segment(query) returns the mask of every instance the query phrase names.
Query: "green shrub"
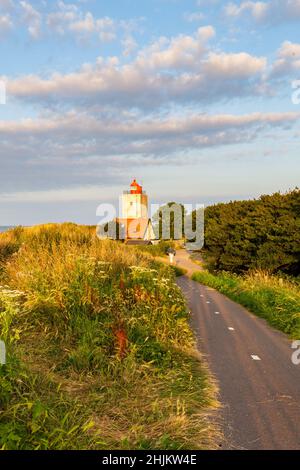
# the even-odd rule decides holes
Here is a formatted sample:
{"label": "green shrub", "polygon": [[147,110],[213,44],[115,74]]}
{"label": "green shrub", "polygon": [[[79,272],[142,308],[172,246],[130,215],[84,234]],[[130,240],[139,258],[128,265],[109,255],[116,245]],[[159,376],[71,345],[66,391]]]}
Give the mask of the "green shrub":
{"label": "green shrub", "polygon": [[229,272],[241,274],[254,269],[262,269],[272,273],[285,272],[291,275],[300,275],[300,190],[297,189],[286,194],[276,193],[272,195],[261,196],[258,200],[244,201],[237,201],[217,204],[206,208],[205,213],[205,246],[204,255],[209,267],[218,271],[224,270]]}

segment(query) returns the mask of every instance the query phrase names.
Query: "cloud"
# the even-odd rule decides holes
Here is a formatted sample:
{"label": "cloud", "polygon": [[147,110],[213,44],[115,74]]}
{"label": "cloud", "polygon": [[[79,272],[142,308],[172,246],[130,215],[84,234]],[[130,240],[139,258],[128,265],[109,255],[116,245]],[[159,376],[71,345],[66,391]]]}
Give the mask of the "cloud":
{"label": "cloud", "polygon": [[179,69],[194,69],[197,65],[197,60],[201,59],[206,49],[206,44],[208,40],[214,37],[215,31],[212,26],[204,26],[206,27],[199,28],[193,36],[185,35],[180,35],[170,39],[162,37],[158,40],[138,53],[136,61],[137,67],[144,69],[162,70]]}
{"label": "cloud", "polygon": [[[94,35],[104,42],[116,39],[116,31],[118,26],[125,31],[125,21],[116,21],[109,17],[95,18],[91,12],[85,12],[81,10],[77,4],[67,3],[61,0],[51,6],[47,13],[45,7],[47,2],[40,2],[41,11],[39,11],[28,0],[23,0],[15,4],[11,1],[7,0],[0,0],[0,10],[6,11],[11,10],[16,22],[20,20],[27,26],[27,30],[30,36],[34,39],[38,39],[41,35],[42,31],[47,32],[55,33],[61,36],[68,34],[72,34],[79,39],[90,37]],[[3,26],[5,19],[10,17],[3,15]]]}
{"label": "cloud", "polygon": [[155,118],[149,119],[150,118],[137,121],[133,114],[131,118],[118,120],[99,119],[84,113],[71,112],[64,115],[54,115],[50,118],[26,119],[19,121],[0,121],[0,134],[5,136],[17,134],[25,136],[32,135],[33,137],[38,136],[51,135],[52,131],[57,135],[72,137],[75,132],[75,140],[78,133],[85,136],[94,136],[99,133],[100,136],[118,135],[123,138],[127,135],[129,139],[137,137],[144,139],[155,136],[166,136],[204,132],[243,128],[248,126],[263,125],[280,126],[296,122],[300,117],[300,113],[295,112],[261,113],[254,113],[242,115],[222,114],[218,115],[200,114],[189,114],[181,118],[176,118],[170,117],[166,119]]}
{"label": "cloud", "polygon": [[[272,131],[278,136],[291,129],[300,121],[300,113],[254,113],[241,115],[185,113],[180,117],[176,117],[171,113],[164,117],[160,115],[144,118],[124,113],[113,117],[108,114],[101,116],[92,116],[85,112],[72,111],[66,114],[52,114],[47,117],[14,121],[5,120],[0,122],[0,137],[1,141],[0,156],[1,162],[0,184],[3,201],[19,201],[74,200],[75,188],[87,188],[86,197],[83,190],[77,194],[78,199],[92,199],[88,188],[106,186],[123,178],[125,174],[150,167],[186,165],[190,158],[197,160],[203,156],[205,149],[256,142]],[[91,189],[94,195],[97,190]],[[55,196],[56,190],[60,192]],[[61,192],[62,187],[66,192]]]}
{"label": "cloud", "polygon": [[72,4],[66,4],[62,1],[58,1],[58,9],[52,12],[47,15],[46,23],[49,29],[61,35],[65,34],[66,29],[67,25],[71,24],[79,20],[78,16],[79,14],[79,10],[77,6]]}
{"label": "cloud", "polygon": [[99,58],[95,64],[86,64],[78,71],[68,74],[55,73],[47,79],[34,75],[22,76],[15,79],[6,78],[8,94],[18,99],[44,104],[49,103],[63,107],[108,105],[114,108],[124,108],[157,109],[175,103],[205,103],[242,96],[257,95],[266,65],[266,58],[256,57],[244,52],[236,53],[214,52],[207,44],[215,36],[215,31],[210,25],[198,29],[193,35],[181,35],[171,38],[162,37],[137,52],[136,57],[123,66],[117,57]]}
{"label": "cloud", "polygon": [[277,58],[272,67],[270,76],[273,78],[278,78],[284,76],[290,75],[296,72],[300,72],[300,43],[293,43],[289,41],[285,41],[281,46],[277,53]]}
{"label": "cloud", "polygon": [[263,21],[267,16],[270,8],[270,4],[263,2],[244,1],[239,4],[234,3],[230,3],[225,7],[225,11],[227,16],[234,17],[239,17],[248,12],[256,21]]}
{"label": "cloud", "polygon": [[81,20],[70,22],[69,27],[70,30],[75,32],[86,33],[92,33],[94,32],[96,28],[96,24],[93,15],[89,12],[85,14],[85,18]]}
{"label": "cloud", "polygon": [[117,30],[124,30],[126,21],[118,21],[106,16],[101,18],[97,18],[90,12],[82,12],[77,5],[64,3],[63,1],[59,1],[57,10],[52,12],[47,15],[46,23],[49,29],[62,36],[68,33],[74,34],[78,39],[96,36],[103,42],[109,42],[115,40],[117,36]]}
{"label": "cloud", "polygon": [[14,2],[11,0],[0,0],[0,10],[4,11],[11,10],[14,6]]}
{"label": "cloud", "polygon": [[0,15],[0,35],[2,35],[6,33],[12,29],[13,27],[13,23],[11,18],[9,14],[5,14],[7,15]]}
{"label": "cloud", "polygon": [[34,39],[38,39],[41,33],[41,29],[42,17],[40,13],[29,3],[25,1],[20,1],[20,5],[22,9],[23,17],[24,22],[27,24],[29,35]]}
{"label": "cloud", "polygon": [[[170,116],[164,119],[156,117],[137,120],[135,116],[114,118],[105,117],[97,118],[84,113],[71,112],[65,115],[54,115],[48,118],[30,119],[19,121],[0,121],[0,134],[3,142],[10,141],[12,147],[26,145],[29,137],[31,146],[47,143],[38,152],[40,157],[42,153],[45,158],[68,157],[72,155],[80,157],[95,155],[105,156],[134,154],[149,155],[161,155],[166,151],[170,154],[185,149],[227,144],[230,139],[233,143],[237,140],[243,139],[250,129],[256,129],[262,132],[269,127],[290,127],[299,120],[300,113],[255,113],[244,115],[232,115],[228,114],[214,115],[189,114],[181,118],[174,118]],[[33,150],[32,157],[37,153]]]}
{"label": "cloud", "polygon": [[189,12],[191,13],[186,12],[185,14],[184,12],[184,19],[189,22],[193,22],[202,21],[205,17],[205,15],[201,12]]}
{"label": "cloud", "polygon": [[102,42],[107,42],[112,41],[117,37],[115,32],[116,26],[114,20],[108,17],[103,18],[95,20],[92,14],[88,12],[83,20],[74,21],[69,24],[69,30],[81,34],[88,34],[97,33]]}
{"label": "cloud", "polygon": [[264,24],[275,24],[298,21],[300,18],[300,0],[270,0],[268,1],[243,1],[238,3],[234,2],[228,3],[225,8],[225,12],[228,17],[237,18],[244,16],[248,16],[257,23]]}
{"label": "cloud", "polygon": [[215,53],[210,53],[204,67],[204,69],[209,78],[216,78],[221,75],[223,79],[239,79],[244,78],[246,79],[259,73],[266,67],[266,59],[252,56],[247,53],[243,52],[241,53],[229,54],[223,53],[219,54]]}
{"label": "cloud", "polygon": [[123,47],[123,55],[126,57],[131,56],[138,46],[137,42],[135,40],[132,35],[128,34],[129,35],[125,36],[121,43]]}
{"label": "cloud", "polygon": [[49,14],[47,20],[48,27],[62,36],[68,31],[80,36],[85,36],[94,34],[98,34],[99,38],[103,41],[107,41],[114,40],[116,36],[115,32],[116,26],[115,21],[109,17],[105,17],[98,19],[94,18],[92,13],[88,12],[83,15],[75,5],[65,5],[62,1],[59,4],[60,11]]}

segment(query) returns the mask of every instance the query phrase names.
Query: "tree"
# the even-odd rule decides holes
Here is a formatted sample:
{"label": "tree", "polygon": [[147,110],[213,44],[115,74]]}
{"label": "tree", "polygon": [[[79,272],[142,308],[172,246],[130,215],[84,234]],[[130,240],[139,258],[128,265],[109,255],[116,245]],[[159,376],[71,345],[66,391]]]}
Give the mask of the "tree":
{"label": "tree", "polygon": [[257,200],[231,202],[227,204],[218,204],[205,209],[205,251],[206,259],[213,269],[224,270],[241,273],[250,269],[259,268],[265,269],[271,272],[283,271],[290,274],[300,274],[300,189],[296,189],[286,194],[276,193],[270,196],[266,195]]}
{"label": "tree", "polygon": [[184,205],[173,202],[170,202],[165,205],[160,207],[156,213],[153,217],[153,225],[154,231],[156,235],[159,239],[170,240],[176,240],[184,238],[184,224],[185,210]]}

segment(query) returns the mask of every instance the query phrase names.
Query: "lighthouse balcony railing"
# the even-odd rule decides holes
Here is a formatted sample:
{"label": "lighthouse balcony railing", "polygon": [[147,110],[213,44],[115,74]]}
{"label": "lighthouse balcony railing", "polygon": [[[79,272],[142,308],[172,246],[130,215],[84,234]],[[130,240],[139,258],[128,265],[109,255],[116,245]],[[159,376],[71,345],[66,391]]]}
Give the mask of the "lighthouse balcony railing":
{"label": "lighthouse balcony railing", "polygon": [[[130,190],[126,191],[123,191],[124,196],[125,195],[128,194],[132,194]],[[146,191],[142,191],[142,194],[146,194]]]}

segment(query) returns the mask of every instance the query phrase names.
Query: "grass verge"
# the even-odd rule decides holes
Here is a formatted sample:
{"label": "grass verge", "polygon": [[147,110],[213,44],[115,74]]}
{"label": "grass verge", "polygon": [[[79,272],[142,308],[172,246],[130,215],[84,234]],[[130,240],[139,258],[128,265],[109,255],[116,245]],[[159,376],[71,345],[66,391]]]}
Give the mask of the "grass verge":
{"label": "grass verge", "polygon": [[188,271],[185,269],[176,265],[172,265],[174,266],[170,266],[171,269],[174,273],[176,277],[179,277],[184,275],[187,274]]}
{"label": "grass verge", "polygon": [[192,279],[206,285],[213,287],[233,300],[248,308],[252,312],[267,320],[269,324],[296,339],[300,339],[300,294],[299,283],[286,278],[282,278],[275,276],[271,276],[259,271],[243,276],[232,275],[225,272],[215,275],[206,271],[202,271],[194,274]]}

